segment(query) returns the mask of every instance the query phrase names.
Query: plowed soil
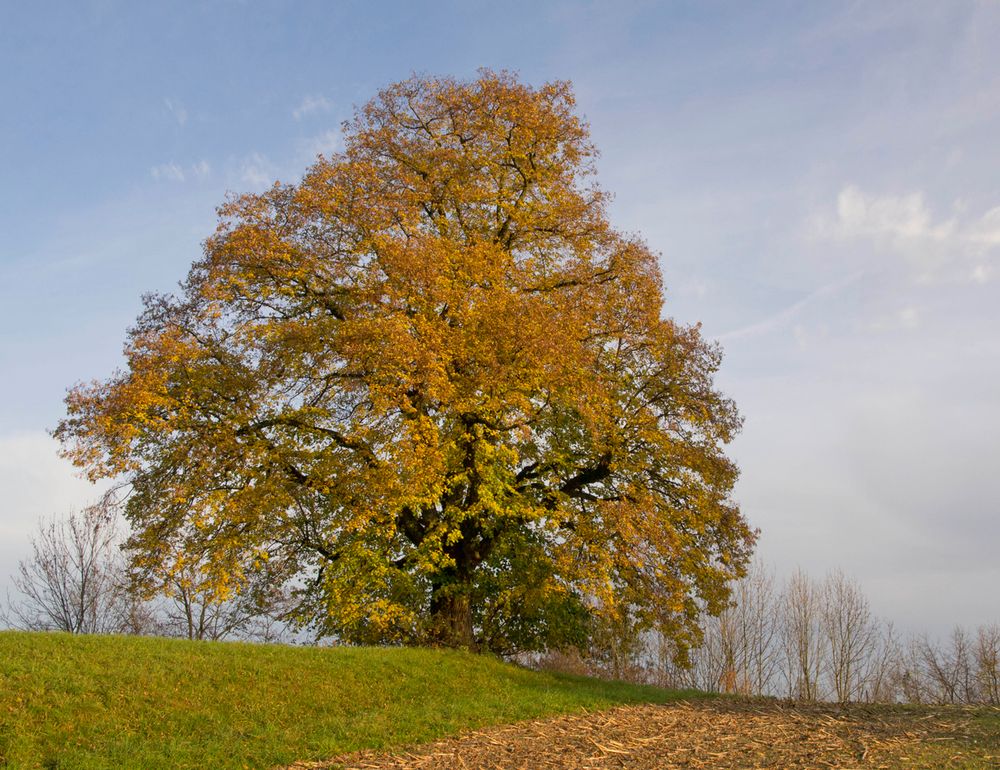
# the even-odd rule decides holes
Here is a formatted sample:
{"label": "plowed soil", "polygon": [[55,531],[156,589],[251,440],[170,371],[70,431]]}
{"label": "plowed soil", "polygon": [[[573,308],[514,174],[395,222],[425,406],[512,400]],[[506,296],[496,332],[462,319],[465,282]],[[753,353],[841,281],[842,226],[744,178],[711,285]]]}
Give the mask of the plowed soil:
{"label": "plowed soil", "polygon": [[628,706],[606,711],[512,724],[473,732],[396,754],[364,752],[317,763],[303,762],[290,766],[296,769],[343,768],[353,770],[408,769],[573,770],[704,768],[1000,768],[1000,735],[993,736],[982,717],[983,710],[813,706],[719,699],[663,705]]}

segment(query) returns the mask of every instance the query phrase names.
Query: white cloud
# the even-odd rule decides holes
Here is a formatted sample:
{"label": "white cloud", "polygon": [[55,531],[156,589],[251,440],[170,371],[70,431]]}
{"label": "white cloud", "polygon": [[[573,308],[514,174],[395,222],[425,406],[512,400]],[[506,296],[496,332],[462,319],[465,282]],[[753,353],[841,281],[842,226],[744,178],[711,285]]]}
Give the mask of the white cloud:
{"label": "white cloud", "polygon": [[886,236],[899,239],[923,239],[942,240],[949,237],[955,226],[954,219],[937,225],[932,224],[931,216],[922,192],[915,192],[902,196],[871,196],[852,185],[843,189],[837,197],[837,223],[841,234],[848,237],[867,236]]}
{"label": "white cloud", "polygon": [[258,152],[254,152],[243,159],[240,165],[239,174],[240,182],[254,189],[259,190],[270,186],[274,180],[275,176],[273,165],[265,156]]}
{"label": "white cloud", "polygon": [[155,166],[150,169],[150,173],[155,181],[183,182],[189,178],[204,179],[211,173],[211,165],[203,159],[187,167],[183,167],[173,161]]}
{"label": "white cloud", "polygon": [[343,137],[340,131],[336,130],[329,130],[306,140],[303,144],[303,150],[305,155],[311,160],[315,159],[318,155],[329,156],[340,151],[343,147]]}
{"label": "white cloud", "polygon": [[188,119],[188,113],[183,104],[178,101],[167,98],[164,98],[164,104],[168,111],[170,113],[180,126],[184,126]]}
{"label": "white cloud", "polygon": [[919,311],[914,307],[906,307],[897,312],[897,318],[899,323],[903,328],[910,329],[916,328],[919,324],[920,318]]}
{"label": "white cloud", "polygon": [[292,114],[295,120],[300,120],[305,117],[318,113],[326,113],[332,110],[333,104],[322,95],[306,95],[301,102],[298,107],[293,110]]}
{"label": "white cloud", "polygon": [[[78,477],[72,465],[59,457],[56,441],[41,430],[0,436],[0,487],[3,491],[3,514],[0,518],[0,587],[5,585],[19,560],[26,557],[30,548],[29,539],[40,519],[63,514],[79,509],[96,501],[103,490]],[[0,597],[6,593],[0,589]]]}
{"label": "white cloud", "polygon": [[976,222],[969,229],[968,237],[971,242],[984,245],[988,247],[1000,246],[1000,205],[988,211]]}
{"label": "white cloud", "polygon": [[163,164],[152,167],[150,172],[154,180],[159,181],[183,182],[185,179],[185,172],[177,163],[172,162]]}
{"label": "white cloud", "polygon": [[861,328],[868,331],[879,332],[911,331],[918,328],[921,323],[921,311],[915,306],[910,305],[882,313]]}
{"label": "white cloud", "polygon": [[918,282],[928,284],[945,281],[986,283],[992,276],[991,260],[995,259],[1000,243],[1000,206],[991,209],[978,218],[965,216],[961,202],[954,203],[954,214],[950,218],[935,217],[922,191],[915,191],[900,195],[873,195],[849,184],[838,194],[834,215],[822,214],[813,219],[812,235],[823,239],[866,240],[883,250],[901,256]]}

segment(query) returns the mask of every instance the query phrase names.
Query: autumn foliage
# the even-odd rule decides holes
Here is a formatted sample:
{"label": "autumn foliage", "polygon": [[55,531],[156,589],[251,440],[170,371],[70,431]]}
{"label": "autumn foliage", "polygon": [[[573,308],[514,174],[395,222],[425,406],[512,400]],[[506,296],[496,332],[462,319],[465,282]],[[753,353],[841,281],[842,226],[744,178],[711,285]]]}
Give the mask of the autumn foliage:
{"label": "autumn foliage", "polygon": [[346,125],[345,151],[317,161],[299,182],[232,199],[220,209],[220,224],[176,296],[150,296],[126,346],[127,368],[106,381],[76,387],[67,397],[68,415],[56,430],[69,456],[93,478],[120,477],[130,482],[131,551],[140,574],[169,573],[197,560],[220,591],[235,590],[263,567],[298,587],[300,620],[342,640],[361,642],[430,642],[509,652],[585,642],[596,623],[612,621],[659,627],[682,642],[695,634],[699,608],[721,609],[729,580],[742,574],[755,538],[730,496],[738,470],[721,450],[739,428],[737,409],[712,384],[721,354],[694,329],[661,317],[662,286],[656,257],[642,241],[613,230],[606,217],[607,195],[593,182],[595,152],[566,82],[531,88],[510,75],[485,72],[475,81],[415,78],[383,90]]}

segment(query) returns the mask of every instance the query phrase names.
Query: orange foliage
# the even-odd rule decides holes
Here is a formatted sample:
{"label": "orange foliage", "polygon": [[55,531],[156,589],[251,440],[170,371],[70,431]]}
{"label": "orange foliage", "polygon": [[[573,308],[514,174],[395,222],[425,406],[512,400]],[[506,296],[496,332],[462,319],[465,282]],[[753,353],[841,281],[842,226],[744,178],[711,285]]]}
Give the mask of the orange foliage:
{"label": "orange foliage", "polygon": [[263,555],[311,578],[304,583],[302,615],[326,632],[361,641],[437,641],[504,651],[560,643],[556,627],[582,615],[630,612],[684,640],[693,636],[698,603],[720,608],[730,579],[742,574],[755,538],[729,496],[738,471],[721,449],[740,427],[736,409],[712,384],[721,354],[694,329],[661,317],[662,287],[656,257],[643,242],[615,231],[606,219],[606,195],[593,181],[594,150],[566,82],[531,88],[509,74],[485,72],[475,82],[414,78],[385,89],[346,126],[346,150],[316,162],[299,183],[229,200],[220,210],[220,223],[177,297],[152,296],[128,339],[126,370],[103,382],[79,386],[68,395],[68,415],[56,430],[68,455],[94,478],[124,475],[133,488],[127,513],[136,531],[131,543],[139,567],[164,570],[169,554],[186,551],[207,555],[222,587]]}

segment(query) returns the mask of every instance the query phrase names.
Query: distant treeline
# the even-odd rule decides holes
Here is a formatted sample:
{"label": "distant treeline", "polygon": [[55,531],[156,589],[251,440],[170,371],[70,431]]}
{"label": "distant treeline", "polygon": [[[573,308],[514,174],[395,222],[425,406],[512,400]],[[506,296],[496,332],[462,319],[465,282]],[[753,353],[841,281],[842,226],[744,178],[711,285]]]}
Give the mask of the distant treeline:
{"label": "distant treeline", "polygon": [[945,640],[935,640],[926,635],[899,636],[890,622],[874,616],[859,583],[838,569],[819,581],[799,569],[782,583],[767,568],[755,563],[748,575],[734,586],[731,606],[719,616],[703,616],[703,641],[684,659],[674,645],[656,633],[632,633],[626,628],[607,639],[604,647],[586,651],[551,653],[536,660],[539,665],[672,687],[691,687],[706,691],[784,697],[798,700],[815,701],[1000,705],[1000,624],[985,624],[971,630],[957,626]]}

